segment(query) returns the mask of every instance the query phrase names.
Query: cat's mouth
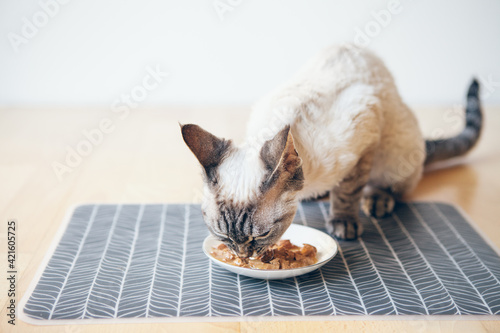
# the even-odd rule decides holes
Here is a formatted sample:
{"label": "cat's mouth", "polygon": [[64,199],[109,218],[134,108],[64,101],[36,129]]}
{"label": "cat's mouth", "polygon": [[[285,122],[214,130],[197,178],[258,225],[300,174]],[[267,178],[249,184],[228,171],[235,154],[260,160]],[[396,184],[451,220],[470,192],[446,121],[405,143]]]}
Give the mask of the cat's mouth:
{"label": "cat's mouth", "polygon": [[263,255],[272,245],[259,245],[254,241],[252,237],[246,242],[238,244],[234,242],[229,242],[231,243],[226,242],[226,244],[233,254],[237,256],[242,259],[257,259]]}
{"label": "cat's mouth", "polygon": [[251,251],[239,252],[234,251],[232,252],[240,258],[245,259],[249,258],[252,259],[258,258],[256,257],[258,256],[255,250],[252,251],[250,252]]}
{"label": "cat's mouth", "polygon": [[261,255],[265,253],[268,247],[260,247],[262,248],[254,249],[246,249],[238,251],[236,251],[233,249],[231,249],[233,253],[237,256],[242,259],[258,259]]}

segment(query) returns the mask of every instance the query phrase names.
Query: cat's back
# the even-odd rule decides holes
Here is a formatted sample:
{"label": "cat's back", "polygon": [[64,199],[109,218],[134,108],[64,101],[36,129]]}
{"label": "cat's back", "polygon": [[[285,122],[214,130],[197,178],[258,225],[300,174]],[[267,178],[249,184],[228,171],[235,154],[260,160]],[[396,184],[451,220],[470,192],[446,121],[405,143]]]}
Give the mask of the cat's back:
{"label": "cat's back", "polygon": [[303,87],[308,84],[310,89],[326,94],[333,94],[354,84],[365,84],[373,86],[377,90],[384,89],[384,85],[393,84],[393,78],[380,58],[367,49],[358,47],[352,44],[333,45],[324,49],[306,63],[292,79],[288,84],[288,88]]}
{"label": "cat's back", "polygon": [[[381,60],[369,51],[351,44],[342,44],[328,47],[319,52],[306,63],[292,78],[261,99],[254,105],[248,128],[248,137],[258,136],[264,127],[269,138],[285,126],[293,124],[299,118],[306,118],[312,122],[330,122],[332,117],[337,117],[332,112],[342,112],[344,107],[334,107],[337,102],[350,102],[354,96],[364,97],[376,96],[376,98],[387,94],[394,86],[392,77]],[[340,98],[346,96],[350,98]]]}
{"label": "cat's back", "polygon": [[[269,119],[277,114],[278,118],[283,117],[279,113],[287,109],[300,110],[309,105],[316,105],[325,111],[334,103],[335,99],[347,89],[358,88],[374,96],[386,95],[388,91],[395,89],[393,78],[381,60],[374,54],[368,50],[349,43],[333,45],[324,49],[311,58],[293,77],[256,103],[253,109],[253,119]],[[249,131],[250,135],[255,132],[250,122]],[[287,114],[286,121],[290,120]]]}

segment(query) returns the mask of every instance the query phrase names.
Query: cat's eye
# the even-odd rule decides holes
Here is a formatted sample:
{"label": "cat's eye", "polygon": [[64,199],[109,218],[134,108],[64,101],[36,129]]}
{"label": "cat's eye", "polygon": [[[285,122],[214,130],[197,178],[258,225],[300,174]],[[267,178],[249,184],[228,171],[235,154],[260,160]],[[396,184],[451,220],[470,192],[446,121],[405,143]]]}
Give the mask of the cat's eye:
{"label": "cat's eye", "polygon": [[270,230],[266,232],[254,238],[254,239],[259,240],[257,239],[262,239],[268,237],[271,232],[271,230]]}
{"label": "cat's eye", "polygon": [[231,240],[230,238],[225,236],[221,236],[217,235],[216,237],[217,237],[219,241],[224,242],[232,242],[232,238]]}

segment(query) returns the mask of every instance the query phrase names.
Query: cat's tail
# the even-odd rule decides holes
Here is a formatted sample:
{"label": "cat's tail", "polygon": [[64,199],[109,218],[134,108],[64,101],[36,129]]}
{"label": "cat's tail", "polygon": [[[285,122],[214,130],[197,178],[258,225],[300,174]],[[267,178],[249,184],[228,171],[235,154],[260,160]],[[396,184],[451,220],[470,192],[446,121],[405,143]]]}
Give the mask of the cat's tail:
{"label": "cat's tail", "polygon": [[477,142],[481,134],[483,118],[479,97],[479,82],[474,78],[467,93],[467,100],[465,114],[465,128],[456,136],[447,139],[431,140],[426,140],[426,157],[425,164],[428,164],[454,157],[463,155],[472,149]]}

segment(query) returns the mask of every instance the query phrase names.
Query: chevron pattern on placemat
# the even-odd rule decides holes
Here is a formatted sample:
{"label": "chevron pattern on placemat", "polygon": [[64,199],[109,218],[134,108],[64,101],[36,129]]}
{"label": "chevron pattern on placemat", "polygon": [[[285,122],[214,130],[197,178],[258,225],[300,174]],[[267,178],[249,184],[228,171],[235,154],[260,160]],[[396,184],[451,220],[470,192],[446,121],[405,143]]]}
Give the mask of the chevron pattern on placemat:
{"label": "chevron pattern on placemat", "polygon": [[[36,284],[23,309],[25,315],[41,321],[62,319],[82,322],[90,318],[145,318],[199,317],[224,317],[228,319],[252,316],[423,315],[500,315],[500,257],[453,206],[434,203],[402,203],[397,206],[393,215],[382,219],[363,218],[365,232],[358,241],[340,242],[339,254],[322,268],[303,276],[281,280],[259,280],[237,275],[212,264],[202,252],[202,242],[208,233],[201,216],[200,205],[185,204],[145,205],[84,205],[76,208],[56,249]],[[301,203],[294,222],[323,230],[329,204],[321,202]]]}

